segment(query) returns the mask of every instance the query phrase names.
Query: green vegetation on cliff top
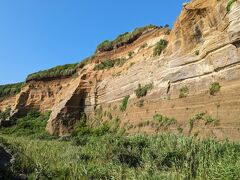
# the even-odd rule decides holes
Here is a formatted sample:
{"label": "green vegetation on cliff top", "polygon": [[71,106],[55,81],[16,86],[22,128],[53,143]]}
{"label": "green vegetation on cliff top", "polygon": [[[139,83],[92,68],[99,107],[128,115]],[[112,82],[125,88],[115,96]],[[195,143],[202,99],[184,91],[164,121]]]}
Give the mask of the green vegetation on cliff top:
{"label": "green vegetation on cliff top", "polygon": [[139,38],[143,33],[145,31],[149,29],[158,28],[158,26],[152,25],[148,25],[146,26],[137,28],[133,31],[131,32],[127,32],[120,35],[114,40],[112,41],[107,40],[101,43],[97,46],[97,48],[96,52],[100,52],[109,51],[113,50],[114,48],[118,48],[127,44],[129,44],[133,42]]}
{"label": "green vegetation on cliff top", "polygon": [[28,75],[27,79],[26,80],[27,82],[33,80],[45,80],[59,78],[68,77],[76,73],[77,69],[79,66],[79,64],[77,63],[73,64],[68,64],[60,66],[57,66],[50,69],[41,71]]}
{"label": "green vegetation on cliff top", "polygon": [[0,98],[9,96],[13,96],[19,93],[20,92],[22,87],[24,83],[17,83],[15,84],[10,84],[4,85],[0,85]]}

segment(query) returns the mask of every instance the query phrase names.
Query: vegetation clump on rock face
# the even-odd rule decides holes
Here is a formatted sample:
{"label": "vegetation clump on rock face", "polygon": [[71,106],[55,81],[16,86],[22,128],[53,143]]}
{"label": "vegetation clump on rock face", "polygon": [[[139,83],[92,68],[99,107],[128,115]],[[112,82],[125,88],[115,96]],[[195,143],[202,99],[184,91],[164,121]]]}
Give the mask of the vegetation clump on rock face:
{"label": "vegetation clump on rock face", "polygon": [[114,40],[112,41],[107,40],[98,45],[97,48],[96,52],[101,52],[110,51],[116,48],[118,48],[127,44],[129,44],[135,41],[136,40],[147,30],[155,28],[158,28],[158,26],[152,25],[148,25],[143,27],[137,28],[133,31],[131,32],[127,32],[120,35]]}
{"label": "vegetation clump on rock face", "polygon": [[189,92],[189,90],[187,86],[185,86],[181,88],[180,91],[179,98],[183,98],[187,97],[187,96]]}
{"label": "vegetation clump on rock face", "polygon": [[213,82],[210,87],[210,89],[209,87],[210,93],[211,95],[215,95],[216,93],[220,91],[221,87],[219,83],[220,82]]}
{"label": "vegetation clump on rock face", "polygon": [[29,81],[36,80],[34,81],[45,80],[59,78],[63,78],[68,77],[76,73],[77,69],[79,66],[79,64],[77,63],[73,64],[68,64],[60,66],[57,66],[53,68],[46,70],[41,71],[28,75],[28,76],[26,80],[27,82]]}
{"label": "vegetation clump on rock face", "polygon": [[154,50],[153,55],[156,56],[160,56],[163,51],[167,46],[168,45],[168,41],[163,39],[161,39],[157,44]]}
{"label": "vegetation clump on rock face", "polygon": [[233,4],[234,3],[238,1],[236,0],[229,0],[227,4],[226,10],[228,11],[226,12],[230,12],[231,8]]}
{"label": "vegetation clump on rock face", "polygon": [[136,88],[135,93],[138,99],[139,98],[146,96],[149,90],[151,90],[153,88],[153,84],[151,83],[149,84],[148,84],[144,86],[143,86],[140,84],[139,83],[137,90]]}
{"label": "vegetation clump on rock face", "polygon": [[207,125],[211,124],[216,125],[218,124],[218,120],[208,115],[205,115],[207,114],[202,112],[200,113],[199,113],[195,115],[191,118],[189,120],[189,133],[191,133],[194,126],[194,122],[195,123],[198,121],[202,120],[205,124],[206,125]]}
{"label": "vegetation clump on rock face", "polygon": [[115,59],[108,59],[100,63],[95,65],[94,70],[100,70],[109,69],[115,66],[121,66],[119,67],[123,66],[123,64],[128,60],[125,58],[119,58]]}
{"label": "vegetation clump on rock face", "polygon": [[0,98],[9,96],[13,96],[19,93],[20,92],[22,87],[24,83],[17,83],[15,84],[10,84],[4,85],[0,85]]}
{"label": "vegetation clump on rock face", "polygon": [[130,97],[131,96],[127,96],[123,98],[125,99],[122,100],[122,105],[121,103],[120,109],[122,112],[126,110],[127,109],[128,101]]}

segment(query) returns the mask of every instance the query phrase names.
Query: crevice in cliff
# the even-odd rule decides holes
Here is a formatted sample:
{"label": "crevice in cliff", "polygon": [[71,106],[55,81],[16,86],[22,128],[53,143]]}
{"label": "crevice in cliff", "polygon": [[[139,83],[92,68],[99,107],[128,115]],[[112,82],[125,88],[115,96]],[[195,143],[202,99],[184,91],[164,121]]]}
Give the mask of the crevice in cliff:
{"label": "crevice in cliff", "polygon": [[236,48],[240,48],[240,40],[237,41],[232,43]]}

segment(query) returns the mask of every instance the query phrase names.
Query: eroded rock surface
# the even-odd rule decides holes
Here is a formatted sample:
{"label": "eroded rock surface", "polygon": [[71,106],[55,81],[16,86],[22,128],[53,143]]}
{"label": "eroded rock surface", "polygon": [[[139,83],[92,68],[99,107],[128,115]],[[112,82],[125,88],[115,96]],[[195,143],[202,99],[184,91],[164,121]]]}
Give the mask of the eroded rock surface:
{"label": "eroded rock surface", "polygon": [[[227,1],[223,0],[194,0],[185,5],[170,34],[167,33],[165,28],[159,29],[153,29],[146,32],[137,40],[133,43],[112,51],[96,54],[91,60],[91,62],[82,69],[79,69],[78,74],[69,78],[50,81],[30,82],[23,88],[21,92],[16,98],[14,109],[14,114],[24,114],[30,108],[38,108],[42,111],[51,110],[52,113],[47,126],[47,131],[52,134],[63,135],[71,132],[75,123],[80,119],[83,111],[88,117],[94,114],[94,109],[101,105],[104,111],[111,113],[115,117],[119,117],[122,123],[137,124],[145,120],[150,119],[157,113],[176,118],[181,125],[187,129],[188,123],[188,119],[197,113],[202,112],[206,113],[221,121],[219,127],[198,127],[204,136],[212,135],[221,138],[230,137],[237,140],[240,136],[240,105],[240,27],[240,5],[239,1],[233,4],[230,12],[226,12]],[[129,59],[124,65],[106,70],[94,70],[94,65],[107,59],[125,58]],[[140,108],[135,105],[139,101],[134,92],[139,84],[143,84],[153,83],[153,89],[146,97],[142,98],[144,102],[144,106]],[[169,40],[169,44],[161,56],[154,57],[153,53],[156,43],[161,39]],[[221,91],[215,95],[210,95],[209,89],[212,82],[219,82],[221,86]],[[130,98],[126,112],[121,112],[118,107],[124,97],[130,95]],[[188,86],[189,93],[186,98],[179,98],[180,89],[184,86]],[[128,57],[129,52],[134,52],[133,57]],[[145,130],[151,133],[151,128]],[[145,43],[146,47],[142,48]]]}

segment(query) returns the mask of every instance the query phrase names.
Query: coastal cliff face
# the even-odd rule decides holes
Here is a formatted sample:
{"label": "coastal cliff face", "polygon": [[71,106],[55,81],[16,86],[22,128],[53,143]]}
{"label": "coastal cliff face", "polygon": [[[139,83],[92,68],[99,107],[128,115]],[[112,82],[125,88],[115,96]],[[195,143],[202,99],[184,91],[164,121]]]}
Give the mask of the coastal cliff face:
{"label": "coastal cliff face", "polygon": [[[0,110],[7,108],[6,104],[12,106],[14,116],[24,115],[30,108],[36,108],[42,111],[52,111],[46,130],[52,134],[63,135],[71,132],[75,125],[85,114],[88,120],[98,115],[103,122],[115,117],[119,118],[122,125],[127,126],[130,133],[146,132],[151,133],[155,132],[156,128],[150,125],[141,126],[158,115],[175,118],[176,122],[163,130],[176,132],[181,128],[184,134],[189,134],[189,120],[200,120],[201,118],[196,118],[196,114],[201,115],[202,119],[219,120],[218,125],[214,126],[210,123],[196,123],[190,132],[204,136],[211,136],[221,138],[239,139],[240,135],[240,16],[240,2],[236,1],[231,7],[231,11],[227,12],[227,0],[194,0],[184,6],[182,11],[170,33],[167,28],[152,28],[144,31],[138,39],[133,42],[106,52],[97,52],[84,67],[78,69],[76,74],[67,78],[32,81],[28,81],[16,97],[10,97],[3,99],[0,103]],[[121,65],[105,69],[96,69],[96,65],[106,60],[125,59]],[[152,56],[156,45],[162,38],[169,43],[160,56]],[[139,85],[143,86],[151,84],[151,88],[144,97],[138,98],[135,92]],[[122,100],[129,96],[126,110],[121,110]],[[212,93],[210,89],[214,84],[219,86],[218,92]]]}

